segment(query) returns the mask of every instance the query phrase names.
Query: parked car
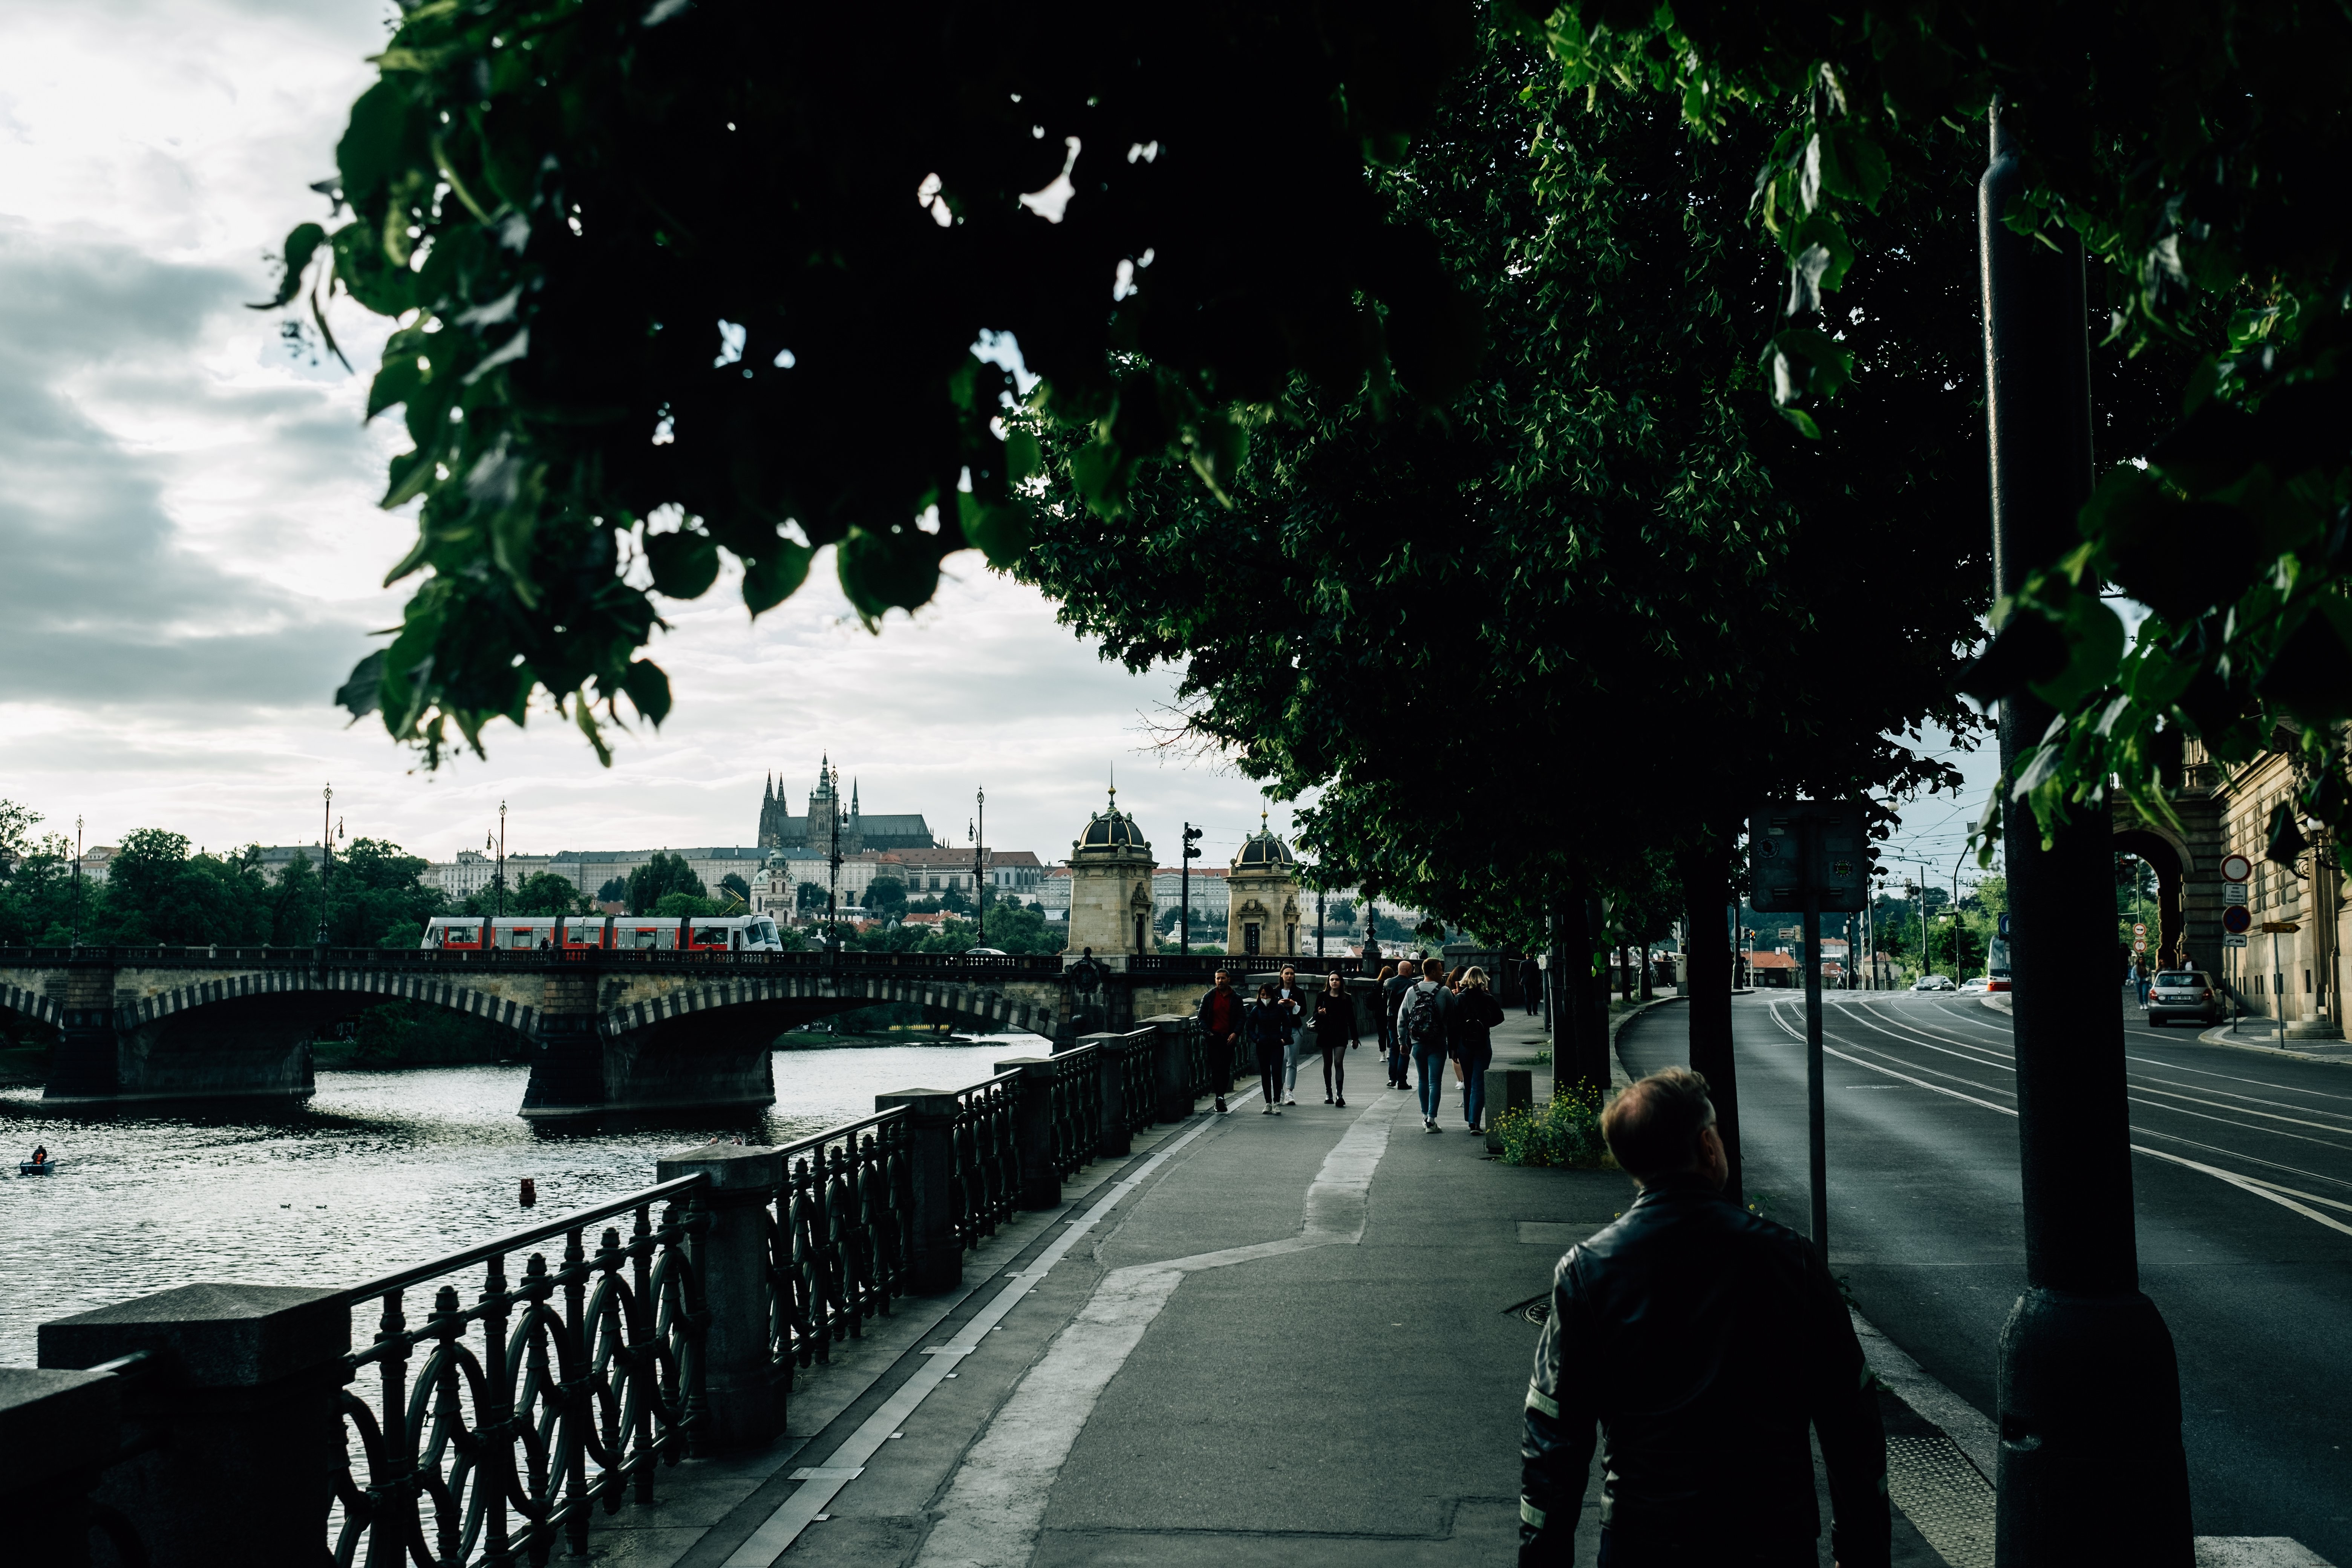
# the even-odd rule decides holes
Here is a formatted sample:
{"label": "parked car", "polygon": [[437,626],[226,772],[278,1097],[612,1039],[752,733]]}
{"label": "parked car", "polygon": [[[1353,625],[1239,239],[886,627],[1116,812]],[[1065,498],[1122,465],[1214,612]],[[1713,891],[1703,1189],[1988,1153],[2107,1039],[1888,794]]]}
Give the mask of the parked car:
{"label": "parked car", "polygon": [[977,946],[965,950],[966,956],[1007,956],[1006,951],[987,946]]}
{"label": "parked car", "polygon": [[1958,989],[1961,994],[1974,994],[1987,993],[1990,988],[1989,978],[1980,976],[1970,978],[1961,983]]}
{"label": "parked car", "polygon": [[2161,1026],[2177,1017],[2190,1018],[2210,1026],[2221,1021],[2226,1010],[2220,989],[2207,973],[2196,971],[2159,971],[2151,982],[2147,1006],[2147,1021],[2151,1027]]}
{"label": "parked car", "polygon": [[1923,975],[1910,989],[1918,992],[1950,992],[1956,989],[1954,983],[1949,977],[1937,974]]}

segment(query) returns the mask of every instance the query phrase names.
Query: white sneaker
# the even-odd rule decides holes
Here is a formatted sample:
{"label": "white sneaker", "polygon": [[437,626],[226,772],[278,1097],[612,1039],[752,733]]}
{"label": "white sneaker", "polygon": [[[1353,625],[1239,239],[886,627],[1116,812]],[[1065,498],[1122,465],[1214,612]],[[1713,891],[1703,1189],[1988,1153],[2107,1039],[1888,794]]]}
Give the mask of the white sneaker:
{"label": "white sneaker", "polygon": [[1295,1107],[1297,1103],[1295,1098],[1286,1098],[1282,1103],[1286,1106]]}

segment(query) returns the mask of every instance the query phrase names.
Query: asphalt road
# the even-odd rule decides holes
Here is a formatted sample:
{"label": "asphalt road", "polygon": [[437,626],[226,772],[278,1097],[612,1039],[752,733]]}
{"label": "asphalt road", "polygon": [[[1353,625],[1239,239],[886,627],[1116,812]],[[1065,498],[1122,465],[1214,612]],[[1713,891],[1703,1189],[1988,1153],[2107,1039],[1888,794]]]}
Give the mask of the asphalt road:
{"label": "asphalt road", "polygon": [[[2333,1563],[2352,1563],[2352,1412],[2340,1389],[2352,1366],[2352,1068],[2200,1044],[2189,1025],[2151,1030],[2125,1001],[2141,1286],[2165,1315],[2179,1350],[2195,1524],[2199,1534],[2292,1536]],[[1823,998],[1831,1258],[1866,1317],[1954,1391],[1991,1415],[1995,1353],[2002,1323],[2024,1285],[2010,1019],[1974,998],[1844,992]],[[1803,1230],[1808,1217],[1802,994],[1735,997],[1734,1016],[1747,1194],[1772,1217]],[[1632,1022],[1620,1039],[1625,1065],[1636,1075],[1687,1060],[1683,1009],[1670,1006]]]}

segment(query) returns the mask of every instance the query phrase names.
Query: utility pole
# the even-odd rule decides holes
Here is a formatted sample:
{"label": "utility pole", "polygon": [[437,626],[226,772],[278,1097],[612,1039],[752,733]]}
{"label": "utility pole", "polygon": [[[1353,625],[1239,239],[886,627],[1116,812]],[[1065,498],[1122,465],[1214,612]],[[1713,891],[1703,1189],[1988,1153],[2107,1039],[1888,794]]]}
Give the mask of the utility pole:
{"label": "utility pole", "polygon": [[[2045,840],[2031,807],[2013,801],[2003,820],[2011,904],[2014,1052],[2027,1285],[2002,1331],[1995,1377],[2000,1433],[1995,1562],[2002,1568],[2053,1568],[2102,1562],[2190,1568],[2193,1551],[2176,1352],[2163,1318],[2138,1287],[2122,1017],[2109,989],[2095,981],[2112,963],[2112,853],[2105,815],[2078,811]],[[1979,210],[1995,595],[2015,595],[2029,574],[2080,544],[2077,518],[2094,486],[2084,252],[2072,230],[2015,233],[2005,220],[2022,206],[2029,181],[2012,126],[1997,98],[1990,111],[1991,154],[1979,187]],[[2002,776],[2011,779],[2054,718],[2051,707],[2023,689],[1998,695]],[[2069,110],[2053,103],[2050,124],[2067,124]],[[2128,1496],[2129,1508],[2099,1506]]]}
{"label": "utility pole", "polygon": [[1180,860],[1180,901],[1181,908],[1180,914],[1181,935],[1180,947],[1182,954],[1189,956],[1190,931],[1189,867],[1191,858],[1200,858],[1202,852],[1196,845],[1202,835],[1202,830],[1186,822],[1181,829],[1181,849]]}
{"label": "utility pole", "polygon": [[332,793],[331,784],[323,789],[321,846],[322,849],[320,910],[315,942],[316,946],[323,950],[330,942],[328,900],[328,886],[331,865],[332,837],[331,807]]}

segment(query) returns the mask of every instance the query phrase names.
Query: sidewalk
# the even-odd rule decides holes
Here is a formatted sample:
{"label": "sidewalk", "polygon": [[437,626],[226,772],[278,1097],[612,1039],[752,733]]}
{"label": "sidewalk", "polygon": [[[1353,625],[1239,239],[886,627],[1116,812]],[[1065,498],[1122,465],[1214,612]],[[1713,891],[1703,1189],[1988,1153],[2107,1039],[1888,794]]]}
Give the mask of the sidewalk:
{"label": "sidewalk", "polygon": [[[1372,1049],[1350,1052],[1348,1107],[1326,1107],[1313,1064],[1302,1070],[1301,1103],[1278,1119],[1261,1116],[1255,1094],[1139,1141],[1132,1158],[1089,1166],[1056,1212],[1029,1215],[966,1259],[964,1292],[916,1303],[795,1387],[790,1435],[760,1455],[691,1462],[663,1478],[661,1503],[598,1521],[593,1555],[635,1568],[769,1568],[774,1562],[887,1565],[1227,1564],[1233,1560],[1352,1568],[1507,1563],[1516,1545],[1520,1409],[1538,1327],[1513,1306],[1545,1293],[1558,1254],[1622,1212],[1633,1189],[1622,1174],[1519,1169],[1497,1163],[1464,1127],[1451,1083],[1443,1135],[1423,1134],[1412,1095],[1386,1089]],[[1528,1065],[1545,1042],[1534,1021],[1515,1014],[1497,1033],[1497,1066]],[[1897,1522],[1897,1563],[1942,1564],[1915,1530]],[[1580,1563],[1595,1554],[1594,1493],[1580,1534]]]}

